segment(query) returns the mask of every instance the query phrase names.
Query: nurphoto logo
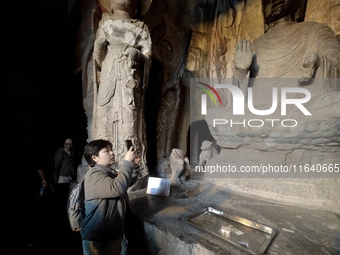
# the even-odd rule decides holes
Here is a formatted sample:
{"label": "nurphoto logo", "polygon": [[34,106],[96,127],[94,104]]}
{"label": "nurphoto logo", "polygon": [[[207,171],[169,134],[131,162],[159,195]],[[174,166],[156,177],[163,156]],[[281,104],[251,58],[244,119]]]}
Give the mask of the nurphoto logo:
{"label": "nurphoto logo", "polygon": [[[200,89],[204,92],[201,96],[201,115],[207,115],[207,96],[208,94],[216,107],[217,105],[217,99],[221,107],[222,105],[222,100],[220,95],[216,89],[227,89],[231,95],[232,99],[232,116],[245,116],[245,107],[247,107],[250,113],[257,116],[265,116],[270,115],[276,112],[279,107],[280,109],[280,116],[287,116],[287,105],[293,105],[306,116],[310,116],[312,115],[304,105],[306,103],[311,99],[311,94],[309,90],[301,87],[272,87],[267,89],[271,91],[271,106],[265,109],[257,109],[254,105],[254,101],[253,88],[248,86],[246,96],[238,86],[230,84],[216,84],[212,86],[202,82],[197,82],[197,88]],[[273,127],[276,122],[280,121],[283,127],[294,127],[299,123],[294,119],[286,119],[282,120],[274,118],[272,119],[253,119],[238,121],[229,120],[224,118],[213,119],[213,128],[217,125],[224,125],[228,123],[231,125],[241,125],[246,126],[246,124],[251,127],[262,127],[267,122]],[[292,95],[298,95],[295,99]]]}
{"label": "nurphoto logo", "polygon": [[206,93],[206,94],[202,94],[202,115],[206,115],[207,101],[206,96],[207,93],[215,105],[216,107],[217,105],[216,98],[217,98],[220,104],[221,107],[222,105],[222,100],[215,88],[205,83],[201,82],[196,82],[201,85],[203,86],[198,86],[197,88],[202,90],[202,91]]}

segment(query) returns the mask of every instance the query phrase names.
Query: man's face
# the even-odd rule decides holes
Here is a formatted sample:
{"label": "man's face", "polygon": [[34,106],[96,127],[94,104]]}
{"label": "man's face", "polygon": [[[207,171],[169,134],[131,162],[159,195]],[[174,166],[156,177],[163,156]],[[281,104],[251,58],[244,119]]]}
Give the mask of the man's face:
{"label": "man's face", "polygon": [[99,151],[98,156],[93,155],[92,157],[94,161],[98,164],[109,167],[110,168],[115,162],[115,156],[113,152],[111,147],[109,146],[107,146]]}
{"label": "man's face", "polygon": [[66,139],[64,143],[64,149],[68,151],[70,151],[72,149],[73,145],[73,140],[69,139]]}
{"label": "man's face", "polygon": [[276,21],[290,14],[294,14],[299,8],[301,4],[300,1],[292,0],[262,0],[262,9],[264,17],[264,20],[266,24]]}

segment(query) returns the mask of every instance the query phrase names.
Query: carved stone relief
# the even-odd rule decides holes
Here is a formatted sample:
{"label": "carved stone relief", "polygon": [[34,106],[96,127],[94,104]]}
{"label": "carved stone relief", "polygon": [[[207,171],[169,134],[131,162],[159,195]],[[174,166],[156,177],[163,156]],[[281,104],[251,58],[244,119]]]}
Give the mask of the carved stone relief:
{"label": "carved stone relief", "polygon": [[[176,130],[181,122],[179,118],[186,109],[180,107],[185,95],[185,90],[187,90],[182,83],[182,78],[185,62],[186,47],[188,43],[188,39],[192,17],[190,16],[191,10],[194,6],[192,1],[171,2],[167,1],[154,1],[149,13],[145,18],[145,22],[151,22],[150,28],[152,39],[154,64],[158,66],[153,70],[157,70],[155,75],[159,77],[155,85],[157,89],[156,93],[157,97],[156,130],[156,142],[155,142],[157,158],[156,163],[159,173],[165,171],[163,162],[169,160],[172,149],[179,144],[179,139],[177,135],[180,131]],[[185,13],[190,15],[182,15]],[[183,11],[178,12],[179,9]],[[153,26],[151,24],[158,24]]]}
{"label": "carved stone relief", "polygon": [[75,73],[81,71],[82,79],[83,101],[83,105],[87,119],[87,123],[88,143],[91,139],[92,120],[93,106],[93,73],[93,64],[92,60],[93,46],[96,32],[97,28],[101,15],[100,9],[98,4],[96,0],[90,1],[81,1],[81,7],[82,19],[78,35],[77,41],[76,54]]}
{"label": "carved stone relief", "polygon": [[[338,79],[340,72],[340,46],[331,28],[321,23],[310,21],[298,23],[284,19],[282,23],[278,23],[274,26],[268,26],[268,31],[257,38],[252,38],[248,41],[240,40],[235,49],[235,71],[240,87],[246,96],[248,86],[252,87],[255,109],[269,109],[272,96],[272,87],[261,80],[253,79],[253,77],[261,78],[278,78],[283,84],[275,83],[273,87],[287,86],[287,82],[293,86],[307,88],[313,96],[306,106],[314,115],[310,120],[302,117],[299,109],[290,111],[290,117],[296,118],[300,122],[296,128],[273,127],[264,126],[260,128],[252,128],[248,126],[235,125],[231,127],[227,125],[211,127],[212,120],[223,116],[228,119],[233,117],[230,106],[216,108],[212,105],[208,105],[208,114],[205,118],[212,134],[222,148],[220,155],[211,159],[209,165],[219,164],[248,165],[264,164],[283,165],[288,165],[294,162],[307,162],[307,164],[334,164],[338,162],[339,148],[332,146],[340,143],[339,119],[340,97],[340,84]],[[339,201],[338,190],[335,186],[336,180],[322,180],[315,178],[299,178],[292,180],[288,178],[284,180],[265,178],[260,179],[236,178],[220,178],[214,180],[222,186],[229,185],[236,190],[247,193],[256,193],[261,196],[274,199],[289,201],[305,199],[306,204],[313,200],[325,203],[331,208],[333,201]],[[246,119],[251,117],[247,111],[242,117]],[[291,156],[299,152],[299,160]],[[323,193],[328,185],[327,196]],[[274,113],[270,118],[279,118]],[[287,79],[295,77],[294,81]],[[257,115],[256,119],[263,119]],[[244,56],[248,54],[248,59]]]}
{"label": "carved stone relief", "polygon": [[242,18],[245,6],[245,1],[240,1],[220,0],[217,4],[217,9],[214,27],[213,29],[214,35],[212,48],[212,52],[210,72],[210,78],[217,80],[233,76],[232,69],[233,71],[233,64],[232,60],[236,43],[240,38],[240,29],[242,25]]}
{"label": "carved stone relief", "polygon": [[[273,43],[263,35],[267,29],[263,21],[261,0],[233,1],[187,0],[189,1],[154,1],[149,11],[143,20],[148,26],[151,33],[153,62],[158,64],[159,79],[153,86],[157,86],[156,121],[157,146],[156,151],[159,161],[159,165],[165,172],[169,170],[168,162],[172,148],[178,148],[186,150],[188,130],[191,123],[188,114],[190,106],[189,100],[190,78],[210,78],[213,84],[227,78],[236,80],[234,62],[234,57],[237,43],[243,40],[249,40],[260,54],[256,58],[262,67],[259,71],[257,77],[280,76],[279,72],[285,68],[290,69],[292,59],[286,61],[287,65],[280,68],[282,59],[278,58],[280,69],[271,64],[264,68],[267,61],[260,57],[273,56],[261,50],[262,42],[274,47],[274,54],[278,54],[279,40]],[[211,159],[210,164],[217,160],[243,162],[245,156],[251,158],[253,154],[259,155],[258,160],[262,160],[260,151],[268,152],[276,163],[283,159],[284,164],[297,160],[290,156],[298,153],[302,159],[322,160],[326,157],[331,160],[336,160],[337,150],[332,144],[338,142],[339,125],[337,116],[339,97],[337,84],[323,82],[323,87],[314,83],[307,86],[319,94],[308,107],[315,115],[331,118],[326,121],[304,122],[297,128],[274,130],[266,127],[255,133],[247,127],[242,130],[238,128],[210,129],[211,133],[222,148],[220,155]],[[273,198],[277,195],[283,199],[294,197],[317,199],[339,199],[331,190],[335,182],[323,180],[285,180],[286,185],[282,185],[266,180],[257,183],[252,180],[219,179],[221,185],[231,186],[252,193],[256,190],[260,193],[267,191],[266,195]],[[305,24],[298,24],[304,27],[304,36],[321,40],[320,36],[313,37],[313,28],[308,29],[309,22],[316,22],[319,28],[328,30],[321,23],[331,28],[336,35],[333,39],[339,39],[339,1],[331,0],[322,4],[316,0],[309,0],[305,18]],[[318,47],[311,45],[304,47],[306,53],[315,50],[319,54],[314,66],[316,77],[326,78],[338,75],[337,53],[326,55]],[[230,111],[228,103],[227,99],[222,108],[216,108],[208,103],[208,110],[213,113],[211,117]],[[302,66],[308,66],[308,62],[299,64],[303,69],[296,69],[287,76],[302,74],[301,70],[313,70]],[[278,29],[269,31],[276,39],[282,31]],[[289,41],[281,54],[294,48]],[[269,90],[258,86],[258,93]],[[222,90],[221,95],[227,98],[228,93]],[[320,192],[327,188],[326,198]],[[302,36],[294,36],[298,41]],[[206,119],[207,124],[212,120]],[[307,58],[301,58],[303,62]],[[289,195],[295,188],[299,187]]]}

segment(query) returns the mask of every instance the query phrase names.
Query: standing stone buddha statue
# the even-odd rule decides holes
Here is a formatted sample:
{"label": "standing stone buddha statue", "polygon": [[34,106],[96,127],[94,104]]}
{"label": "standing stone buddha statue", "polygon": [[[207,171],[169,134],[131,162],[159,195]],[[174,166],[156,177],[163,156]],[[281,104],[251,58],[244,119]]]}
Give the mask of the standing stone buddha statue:
{"label": "standing stone buddha statue", "polygon": [[135,150],[139,152],[141,159],[141,167],[142,175],[147,174],[146,155],[145,116],[144,112],[145,94],[148,84],[148,78],[151,65],[151,37],[147,26],[141,21],[137,19],[142,13],[146,4],[150,7],[151,0],[147,1],[133,0],[113,0],[111,1],[101,1],[108,12],[104,12],[98,27],[96,38],[94,44],[94,50],[93,54],[94,62],[94,78],[95,82],[94,95],[94,104],[92,130],[92,139],[106,139],[113,143],[113,150],[119,163],[122,159],[127,151],[124,140],[131,139]]}

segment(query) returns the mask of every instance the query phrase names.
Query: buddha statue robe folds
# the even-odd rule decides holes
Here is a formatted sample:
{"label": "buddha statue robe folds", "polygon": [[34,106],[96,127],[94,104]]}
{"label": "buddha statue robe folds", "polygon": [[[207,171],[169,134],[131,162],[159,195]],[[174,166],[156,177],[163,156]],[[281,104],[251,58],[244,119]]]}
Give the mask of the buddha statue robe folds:
{"label": "buddha statue robe folds", "polygon": [[[313,22],[303,22],[299,23],[293,22],[288,22],[275,26],[266,33],[258,38],[253,42],[256,64],[251,70],[255,77],[266,78],[298,78],[297,82],[302,84],[305,80],[308,84],[308,77],[319,78],[335,78],[339,77],[340,71],[340,46],[335,37],[333,32],[329,27],[319,23]],[[340,84],[334,83],[328,84],[311,84],[307,87],[312,93],[321,94],[340,90]],[[315,65],[313,62],[315,53],[317,58]]]}
{"label": "buddha statue robe folds", "polygon": [[113,145],[113,150],[117,158],[118,164],[126,152],[125,143],[124,141],[128,139],[132,140],[134,148],[139,151],[141,158],[141,169],[146,170],[146,147],[144,107],[145,93],[148,83],[148,75],[151,64],[151,38],[147,26],[142,22],[136,19],[114,19],[110,14],[104,13],[98,29],[94,47],[95,73],[97,87],[95,88],[94,109],[94,120],[92,130],[92,138],[97,139],[101,138],[111,141]]}

